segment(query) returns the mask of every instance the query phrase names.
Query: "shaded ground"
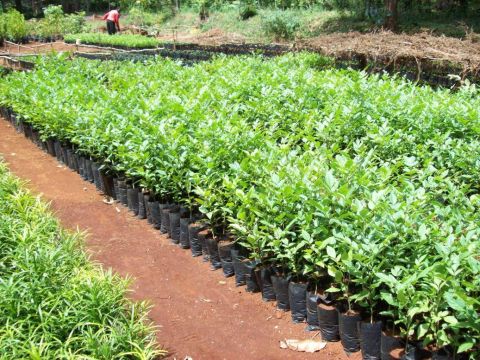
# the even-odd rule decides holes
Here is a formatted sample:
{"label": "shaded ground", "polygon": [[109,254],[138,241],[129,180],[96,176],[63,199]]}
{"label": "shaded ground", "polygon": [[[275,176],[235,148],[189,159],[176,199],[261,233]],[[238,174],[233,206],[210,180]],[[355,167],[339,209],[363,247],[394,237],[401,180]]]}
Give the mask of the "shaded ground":
{"label": "shaded ground", "polygon": [[252,359],[283,359],[358,360],[362,357],[359,353],[347,357],[339,343],[328,343],[327,347],[319,353],[311,354],[300,353],[279,349],[279,340],[287,338],[305,339],[320,335],[304,332],[304,324],[292,324],[289,313],[282,313],[278,316],[272,303],[263,303],[259,294],[247,294],[243,288],[235,288],[233,278],[225,279],[219,271],[213,272],[197,258],[192,258],[189,251],[182,250],[143,221],[136,219],[122,206],[105,204],[93,185],[81,180],[80,176],[59,164],[17,132],[6,121],[0,120],[0,151],[12,172],[19,177],[30,181],[29,187],[51,202],[53,209],[65,227],[88,231],[87,248],[92,254],[93,259],[124,276],[133,277],[132,294],[133,299],[149,300],[152,304],[151,318],[158,327],[158,341],[170,350],[172,358],[182,359],[187,355],[195,359]]}

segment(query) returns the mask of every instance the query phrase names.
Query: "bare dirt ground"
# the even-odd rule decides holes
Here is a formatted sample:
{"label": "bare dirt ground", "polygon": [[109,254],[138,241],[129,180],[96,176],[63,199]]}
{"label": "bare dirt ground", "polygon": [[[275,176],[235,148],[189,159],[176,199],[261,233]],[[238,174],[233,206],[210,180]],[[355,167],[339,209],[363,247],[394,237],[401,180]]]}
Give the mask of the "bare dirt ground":
{"label": "bare dirt ground", "polygon": [[279,348],[279,341],[283,339],[298,339],[319,338],[320,334],[304,332],[305,324],[292,324],[289,312],[277,314],[273,303],[262,302],[260,294],[247,294],[244,289],[235,287],[233,278],[225,279],[220,271],[212,272],[207,264],[196,258],[191,258],[190,251],[180,249],[148,224],[136,218],[120,205],[107,205],[93,185],[82,180],[79,175],[61,165],[54,159],[40,150],[22,135],[15,132],[9,123],[0,118],[0,153],[7,162],[12,172],[21,178],[29,181],[28,186],[51,204],[53,210],[66,228],[88,232],[86,247],[94,260],[120,274],[133,278],[131,297],[137,300],[148,300],[152,305],[151,318],[158,327],[158,341],[170,351],[170,359],[184,359],[187,355],[195,359],[246,359],[250,360],[283,359],[358,360],[362,357],[359,352],[347,357],[339,343],[328,343],[326,348],[315,354],[300,353]]}
{"label": "bare dirt ground", "polygon": [[77,46],[73,44],[67,44],[62,41],[55,41],[57,42],[47,43],[31,42],[27,44],[18,46],[19,45],[4,44],[4,46],[0,48],[0,55],[23,55],[30,54],[28,55],[42,54],[54,52],[73,52],[77,51],[86,52],[98,52],[98,49],[82,46]]}

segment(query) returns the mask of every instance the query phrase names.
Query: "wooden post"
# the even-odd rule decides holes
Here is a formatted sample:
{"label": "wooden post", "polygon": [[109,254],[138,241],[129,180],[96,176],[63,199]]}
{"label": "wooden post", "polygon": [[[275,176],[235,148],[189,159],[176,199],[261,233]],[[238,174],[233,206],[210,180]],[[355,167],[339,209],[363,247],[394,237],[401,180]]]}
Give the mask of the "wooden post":
{"label": "wooden post", "polygon": [[176,51],[176,31],[177,30],[173,29],[173,50]]}

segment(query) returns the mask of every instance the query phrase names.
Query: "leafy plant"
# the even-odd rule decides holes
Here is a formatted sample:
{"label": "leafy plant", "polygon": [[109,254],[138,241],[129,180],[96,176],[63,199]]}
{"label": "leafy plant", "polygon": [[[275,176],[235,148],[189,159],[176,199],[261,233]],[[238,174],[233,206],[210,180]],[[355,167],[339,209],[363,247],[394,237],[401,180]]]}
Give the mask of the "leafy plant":
{"label": "leafy plant", "polygon": [[147,319],[147,306],[143,303],[134,303],[125,298],[128,282],[109,272],[105,272],[88,261],[87,256],[80,247],[81,235],[68,233],[60,227],[58,220],[53,217],[47,205],[24,189],[20,181],[9,174],[4,163],[0,163],[0,231],[2,240],[0,247],[0,333],[0,352],[14,358],[66,358],[71,356],[97,358],[112,358],[123,357],[127,353],[135,353],[138,358],[153,360],[166,353],[156,345],[154,330]]}
{"label": "leafy plant", "polygon": [[40,59],[33,72],[10,74],[0,80],[0,105],[12,108],[17,114],[40,130],[43,137],[72,143],[79,152],[104,163],[108,170],[126,175],[164,201],[188,206],[192,213],[200,211],[216,235],[233,234],[255,260],[281,268],[286,275],[328,284],[323,290],[337,293],[340,303],[374,321],[380,318],[393,325],[407,341],[421,340],[436,347],[449,346],[474,358],[478,356],[479,229],[476,225],[480,219],[479,175],[480,141],[478,130],[480,99],[477,87],[467,86],[456,92],[417,86],[404,80],[383,76],[370,76],[358,71],[331,69],[329,61],[313,54],[292,54],[267,60],[260,57],[223,57],[186,67],[172,60],[154,59],[142,63],[55,58]]}
{"label": "leafy plant", "polygon": [[281,39],[290,40],[294,38],[296,32],[300,27],[300,22],[294,15],[289,13],[285,13],[281,11],[277,11],[264,17],[262,20],[263,27],[266,33],[275,37],[275,39]]}

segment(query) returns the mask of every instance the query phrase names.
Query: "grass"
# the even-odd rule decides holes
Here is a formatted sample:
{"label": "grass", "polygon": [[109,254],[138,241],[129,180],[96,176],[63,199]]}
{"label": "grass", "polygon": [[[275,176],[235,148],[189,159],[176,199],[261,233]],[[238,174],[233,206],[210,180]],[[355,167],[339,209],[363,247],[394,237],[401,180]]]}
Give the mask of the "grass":
{"label": "grass", "polygon": [[0,162],[0,359],[126,359],[153,359],[164,353],[156,346],[154,329],[147,320],[147,311],[145,303],[134,303],[126,299],[127,281],[89,262],[81,247],[82,235],[72,234],[60,228],[58,221],[51,213],[47,205],[24,188],[22,183],[8,172],[4,164]]}
{"label": "grass", "polygon": [[[219,29],[226,33],[233,33],[243,35],[248,42],[258,42],[262,43],[272,41],[273,37],[265,34],[263,23],[265,18],[282,11],[273,9],[259,9],[258,15],[244,21],[239,19],[239,8],[233,5],[210,13],[210,17],[204,22],[200,22],[197,12],[192,9],[184,9],[175,16],[158,25],[160,31],[168,32],[170,28],[175,28],[179,31],[197,33],[215,29]],[[308,9],[289,9],[282,12],[297,18],[301,25],[295,37],[307,39],[311,37],[338,32],[358,31],[367,32],[380,27],[374,23],[350,11],[326,10],[319,8],[312,8]],[[439,12],[426,13],[422,14],[400,12],[400,30],[411,34],[425,31],[434,33],[436,35],[444,35],[462,38],[469,32],[479,33],[480,25],[478,21],[478,15],[473,14],[466,17]]]}

